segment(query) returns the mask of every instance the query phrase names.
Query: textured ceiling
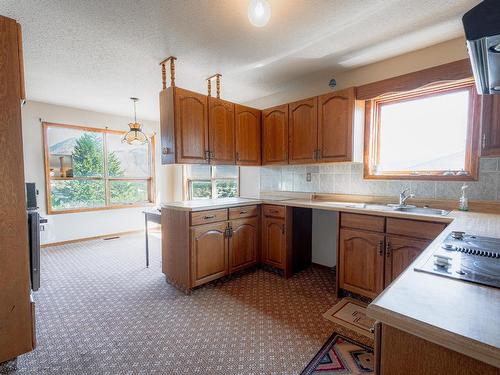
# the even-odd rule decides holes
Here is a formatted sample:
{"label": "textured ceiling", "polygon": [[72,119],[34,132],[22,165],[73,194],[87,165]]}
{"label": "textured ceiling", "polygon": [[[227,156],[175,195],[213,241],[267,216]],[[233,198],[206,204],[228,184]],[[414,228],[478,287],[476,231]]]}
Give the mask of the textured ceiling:
{"label": "textured ceiling", "polygon": [[238,102],[245,102],[280,91],[288,83],[318,70],[330,69],[334,72],[370,63],[463,35],[460,16],[480,1],[474,0],[271,0],[272,16],[268,25],[262,28],[251,27],[246,15],[248,0],[108,0],[104,1],[86,0],[0,0],[0,14],[17,19],[23,27],[27,93],[28,99],[130,116],[132,106],[128,98],[133,95],[141,98],[138,108],[138,116],[144,119],[159,119],[158,92],[161,88],[161,76],[158,62],[169,55],[177,56],[177,85],[205,93],[206,88],[205,77],[218,72],[222,74],[222,97]]}

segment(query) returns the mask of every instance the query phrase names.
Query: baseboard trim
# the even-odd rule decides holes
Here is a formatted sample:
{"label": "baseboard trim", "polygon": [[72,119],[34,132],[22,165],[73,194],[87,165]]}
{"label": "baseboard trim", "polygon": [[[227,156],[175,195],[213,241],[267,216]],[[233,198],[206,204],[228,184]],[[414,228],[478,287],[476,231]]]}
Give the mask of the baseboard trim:
{"label": "baseboard trim", "polygon": [[103,235],[89,237],[85,237],[69,240],[57,242],[53,242],[40,245],[42,249],[43,248],[58,246],[75,243],[88,241],[107,238],[109,237],[113,237],[126,235],[144,232],[143,228],[140,230],[135,230],[119,232],[105,234]]}

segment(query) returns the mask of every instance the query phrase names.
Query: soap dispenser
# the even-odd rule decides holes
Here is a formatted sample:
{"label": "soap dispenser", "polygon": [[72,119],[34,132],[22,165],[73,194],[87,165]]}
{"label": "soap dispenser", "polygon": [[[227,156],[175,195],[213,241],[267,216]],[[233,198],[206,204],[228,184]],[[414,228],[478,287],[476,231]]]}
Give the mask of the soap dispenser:
{"label": "soap dispenser", "polygon": [[468,211],[469,207],[468,203],[468,199],[466,195],[466,189],[469,187],[464,183],[462,187],[461,186],[462,194],[459,200],[459,210],[464,211]]}

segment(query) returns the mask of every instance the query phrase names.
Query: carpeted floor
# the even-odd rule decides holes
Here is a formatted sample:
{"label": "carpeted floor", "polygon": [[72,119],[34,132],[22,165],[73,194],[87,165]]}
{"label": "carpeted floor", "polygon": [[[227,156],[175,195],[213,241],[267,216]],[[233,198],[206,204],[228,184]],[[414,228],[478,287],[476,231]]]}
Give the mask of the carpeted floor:
{"label": "carpeted floor", "polygon": [[98,240],[43,249],[41,262],[42,270],[41,290],[35,293],[38,347],[34,351],[19,357],[15,374],[264,374],[300,374],[334,330],[346,334],[341,328],[323,318],[322,314],[335,304],[334,286],[335,278],[331,271],[318,268],[310,268],[287,280],[269,272],[258,270],[227,280],[201,287],[188,297],[166,283],[160,267],[160,239],[151,235],[152,262],[149,269],[145,268],[143,235],[133,235],[110,241]]}

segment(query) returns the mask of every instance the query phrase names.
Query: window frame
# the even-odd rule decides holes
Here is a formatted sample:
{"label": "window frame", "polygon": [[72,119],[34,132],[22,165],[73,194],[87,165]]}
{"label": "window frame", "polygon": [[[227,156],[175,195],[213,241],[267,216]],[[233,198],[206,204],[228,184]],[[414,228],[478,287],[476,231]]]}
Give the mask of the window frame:
{"label": "window frame", "polygon": [[[478,95],[472,78],[436,83],[426,85],[409,91],[393,93],[379,96],[365,101],[364,153],[363,157],[364,171],[364,178],[376,180],[425,180],[448,181],[466,181],[478,179],[479,154],[479,136],[481,117],[481,101]],[[384,104],[404,102],[419,98],[426,98],[452,92],[460,91],[465,89],[469,90],[469,112],[467,128],[466,151],[464,170],[468,173],[464,175],[455,174],[451,175],[445,174],[449,171],[384,171],[378,174],[374,170],[380,155],[380,107]]]}
{"label": "window frame", "polygon": [[[149,148],[150,168],[150,177],[144,178],[112,177],[107,174],[108,169],[106,164],[107,160],[107,149],[106,134],[125,135],[127,131],[114,130],[106,128],[100,128],[78,125],[67,124],[46,122],[42,122],[44,161],[46,210],[48,215],[98,211],[127,208],[155,206],[156,202],[156,176],[155,133],[148,135],[150,142]],[[105,163],[104,168],[104,172],[102,177],[62,177],[54,178],[50,176],[50,170],[48,136],[48,128],[59,128],[74,129],[85,132],[103,133],[103,150]],[[59,210],[52,207],[51,195],[52,197],[51,184],[51,180],[73,180],[96,181],[104,181],[104,193],[105,205],[101,207],[94,207],[72,208]],[[147,181],[148,187],[148,202],[125,204],[111,204],[111,188],[110,181]]]}
{"label": "window frame", "polygon": [[[210,169],[210,179],[202,178],[190,178],[187,169],[190,165],[184,165],[183,171],[184,189],[184,199],[193,200],[192,195],[192,182],[194,181],[211,182],[212,194],[211,198],[207,199],[224,199],[215,197],[216,191],[216,181],[232,180],[236,180],[237,184],[237,197],[241,196],[240,195],[240,166],[236,165],[238,177],[234,178],[215,178],[215,171],[218,165],[207,165]],[[232,164],[228,166],[233,166]]]}

